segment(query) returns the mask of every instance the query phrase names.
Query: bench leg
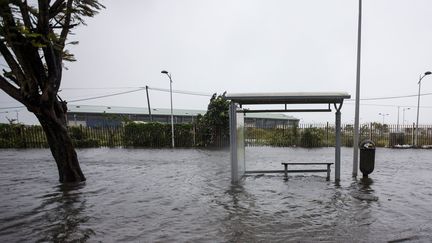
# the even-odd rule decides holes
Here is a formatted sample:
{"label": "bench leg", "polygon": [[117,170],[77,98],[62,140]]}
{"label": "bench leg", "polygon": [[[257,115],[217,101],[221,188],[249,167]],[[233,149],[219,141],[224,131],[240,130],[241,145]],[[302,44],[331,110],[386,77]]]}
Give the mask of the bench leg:
{"label": "bench leg", "polygon": [[288,165],[286,164],[284,164],[284,177],[285,175],[284,180],[288,180],[288,173],[287,175],[288,171]]}
{"label": "bench leg", "polygon": [[330,168],[330,164],[328,164],[327,167],[327,174],[326,181],[329,181],[330,179],[330,172],[331,172]]}

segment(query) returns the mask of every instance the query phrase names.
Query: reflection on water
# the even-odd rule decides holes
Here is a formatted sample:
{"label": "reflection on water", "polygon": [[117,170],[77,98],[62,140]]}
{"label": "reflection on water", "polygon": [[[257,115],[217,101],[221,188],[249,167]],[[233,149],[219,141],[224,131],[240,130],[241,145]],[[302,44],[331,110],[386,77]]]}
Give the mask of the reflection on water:
{"label": "reflection on water", "polygon": [[82,195],[81,190],[85,187],[85,183],[79,183],[77,184],[69,184],[59,185],[53,188],[53,192],[42,196],[41,201],[41,206],[35,209],[36,211],[45,212],[41,215],[46,221],[46,225],[43,226],[43,229],[38,229],[38,233],[40,236],[40,241],[68,242],[70,241],[83,242],[90,238],[90,236],[95,234],[92,229],[83,227],[83,226],[90,218],[85,214],[86,208],[86,200]]}
{"label": "reflection on water", "polygon": [[371,186],[373,183],[373,179],[369,178],[361,178],[360,180],[356,180],[352,183],[351,190],[351,195],[355,198],[360,200],[371,201],[378,201],[378,197],[374,195],[374,191],[372,187]]}
{"label": "reflection on water", "polygon": [[[48,150],[0,150],[0,242],[139,242],[257,242],[261,241],[282,242],[313,241],[364,242],[409,241],[430,242],[432,238],[432,209],[429,204],[432,199],[432,178],[429,172],[432,168],[431,151],[378,149],[375,172],[368,178],[351,178],[351,149],[342,149],[342,180],[339,186],[325,179],[325,174],[292,175],[289,181],[283,181],[283,175],[263,175],[249,176],[237,185],[230,185],[229,156],[228,151],[186,150],[152,150],[90,149],[79,151],[80,161],[88,179],[86,183],[59,185],[56,176],[55,165]],[[259,148],[247,148],[248,169],[279,169],[281,161],[306,162],[329,161],[333,159],[334,148],[315,149]]]}

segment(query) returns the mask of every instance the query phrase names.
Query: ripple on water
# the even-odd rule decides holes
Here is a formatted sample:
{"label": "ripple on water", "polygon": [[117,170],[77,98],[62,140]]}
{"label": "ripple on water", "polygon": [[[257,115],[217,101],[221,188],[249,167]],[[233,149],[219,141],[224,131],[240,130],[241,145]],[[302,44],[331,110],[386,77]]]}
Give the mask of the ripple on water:
{"label": "ripple on water", "polygon": [[[0,238],[1,242],[40,241],[67,242],[71,241],[108,242],[154,241],[167,242],[246,242],[327,241],[352,242],[415,241],[426,242],[431,240],[432,225],[431,218],[432,180],[430,176],[432,151],[377,149],[376,169],[369,179],[351,180],[351,149],[342,149],[342,183],[336,187],[332,181],[327,182],[323,174],[290,175],[289,181],[284,181],[282,175],[264,175],[248,176],[238,185],[230,185],[229,152],[183,149],[174,150],[168,149],[82,149],[77,152],[88,182],[70,186],[58,185],[55,165],[48,150],[2,150],[0,158],[1,167],[0,180]],[[334,149],[268,148],[247,148],[248,169],[281,169],[280,161],[306,162],[331,161],[334,155]]]}

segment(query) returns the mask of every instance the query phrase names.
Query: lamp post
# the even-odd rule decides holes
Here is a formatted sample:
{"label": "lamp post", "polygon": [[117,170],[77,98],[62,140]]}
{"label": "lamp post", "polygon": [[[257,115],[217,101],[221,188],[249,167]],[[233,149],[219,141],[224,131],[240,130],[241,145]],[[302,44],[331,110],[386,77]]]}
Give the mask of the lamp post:
{"label": "lamp post", "polygon": [[405,124],[405,110],[409,110],[412,108],[403,108],[403,127]]}
{"label": "lamp post", "polygon": [[362,26],[361,28],[362,18],[362,0],[359,0],[358,24],[357,49],[357,53],[356,76],[356,87],[355,110],[354,128],[353,160],[353,169],[352,176],[355,177],[357,176],[358,169],[359,147],[358,149],[360,134],[359,124],[360,94],[360,82],[361,60],[361,32]]}
{"label": "lamp post", "polygon": [[382,123],[384,126],[385,122],[385,116],[388,116],[390,114],[379,113],[379,116],[380,114],[383,118],[383,121]]}
{"label": "lamp post", "polygon": [[419,115],[420,97],[421,83],[422,79],[426,76],[432,74],[432,72],[428,71],[421,75],[420,76],[418,83],[419,88],[418,95],[417,115],[416,127],[415,140],[415,147],[419,146],[418,145],[418,131]]}
{"label": "lamp post", "polygon": [[175,146],[174,137],[174,127],[173,110],[172,93],[172,79],[170,73],[165,70],[161,71],[162,74],[166,74],[169,77],[170,81],[170,95],[171,111],[171,124],[172,140],[172,148],[176,147]]}

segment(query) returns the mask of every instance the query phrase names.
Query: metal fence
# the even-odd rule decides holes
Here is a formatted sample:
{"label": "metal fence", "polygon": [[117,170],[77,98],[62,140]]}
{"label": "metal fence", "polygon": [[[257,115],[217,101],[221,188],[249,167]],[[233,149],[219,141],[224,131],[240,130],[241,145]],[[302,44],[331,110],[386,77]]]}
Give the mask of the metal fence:
{"label": "metal fence", "polygon": [[[262,128],[250,125],[245,127],[245,142],[246,146],[273,146],[286,147],[290,146],[313,147],[330,147],[335,145],[335,125],[327,123],[324,124],[300,124],[297,126],[281,126],[273,128]],[[112,147],[119,146],[121,147],[130,146],[130,139],[131,135],[127,135],[124,127],[99,127],[95,128],[85,127],[69,127],[69,133],[73,140],[76,147]],[[360,134],[361,140],[368,138],[374,141],[378,147],[401,145],[413,145],[415,137],[415,124],[401,126],[373,123],[360,125]],[[0,124],[0,148],[45,148],[49,146],[41,126],[31,126]],[[190,147],[203,146],[203,138],[197,133],[196,128],[192,126],[190,129],[176,129],[175,143],[179,147]],[[137,134],[139,139],[143,140],[144,147],[169,147],[169,139],[159,139],[154,136],[161,136],[160,132],[149,131],[147,134]],[[432,125],[423,125],[419,126],[418,143],[419,146],[432,145]],[[349,124],[344,124],[341,128],[341,132],[342,146],[353,147],[353,125]],[[224,147],[228,145],[229,141],[226,137],[220,136],[216,136],[213,140],[214,147]],[[163,136],[170,136],[169,131]]]}
{"label": "metal fence", "polygon": [[[247,146],[291,146],[314,147],[335,146],[335,128],[334,124],[324,123],[326,124],[300,124],[297,126],[286,126],[271,128],[262,128],[254,126],[249,126],[245,127],[245,137]],[[364,139],[370,139],[374,141],[378,147],[392,147],[398,145],[414,145],[415,133],[415,124],[409,125],[397,125],[374,123],[369,123],[360,125],[360,141]],[[418,146],[432,145],[432,125],[419,125],[418,136]],[[353,142],[354,126],[351,124],[342,124],[341,129],[341,134],[342,146],[353,147]]]}
{"label": "metal fence", "polygon": [[[68,131],[74,145],[79,148],[92,147],[143,147],[162,148],[171,146],[171,129],[169,124],[154,123],[153,126],[148,126],[144,128],[141,126],[135,127],[131,126],[121,127],[92,127],[76,126],[68,127]],[[49,146],[44,132],[41,126],[14,125],[4,124],[0,124],[0,148],[46,148]],[[223,136],[210,136],[197,131],[198,130],[194,125],[175,124],[175,143],[176,147],[227,147],[229,144],[229,139]]]}

